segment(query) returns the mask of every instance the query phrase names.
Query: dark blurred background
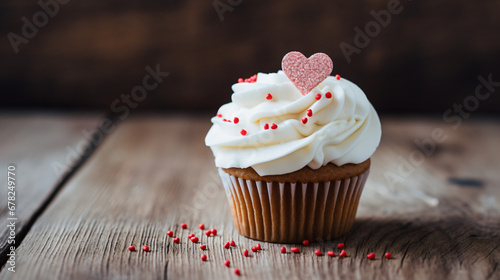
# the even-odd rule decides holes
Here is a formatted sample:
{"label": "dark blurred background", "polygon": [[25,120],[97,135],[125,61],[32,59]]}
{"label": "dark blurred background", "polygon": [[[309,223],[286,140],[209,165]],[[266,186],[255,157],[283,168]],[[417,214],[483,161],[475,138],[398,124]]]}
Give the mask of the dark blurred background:
{"label": "dark blurred background", "polygon": [[[109,109],[112,102],[122,94],[129,94],[133,87],[142,83],[146,66],[160,65],[160,69],[171,74],[139,105],[139,109],[208,111],[215,112],[220,105],[230,100],[231,84],[241,77],[246,78],[257,72],[274,72],[281,69],[281,59],[288,51],[297,50],[309,56],[316,52],[326,52],[334,61],[334,74],[338,74],[358,84],[381,113],[397,113],[442,112],[472,94],[479,83],[477,77],[492,74],[493,80],[500,81],[500,1],[490,0],[478,1],[452,0],[430,1],[400,1],[401,13],[392,15],[390,23],[379,32],[359,54],[352,54],[349,64],[339,46],[343,41],[354,46],[355,26],[365,30],[366,24],[374,19],[369,11],[387,10],[388,0],[353,1],[277,1],[223,0],[210,1],[178,0],[144,0],[140,1],[118,0],[99,1],[61,0],[57,12],[25,43],[19,43],[17,55],[7,35],[12,32],[22,37],[23,17],[33,24],[33,16],[43,9],[36,0],[1,0],[0,5],[1,28],[0,57],[1,64],[0,85],[3,108],[98,109]],[[500,111],[500,88],[485,102],[481,102],[478,110],[491,113]],[[54,0],[41,0],[42,3],[59,3]],[[39,15],[38,23],[43,22],[43,15]]]}

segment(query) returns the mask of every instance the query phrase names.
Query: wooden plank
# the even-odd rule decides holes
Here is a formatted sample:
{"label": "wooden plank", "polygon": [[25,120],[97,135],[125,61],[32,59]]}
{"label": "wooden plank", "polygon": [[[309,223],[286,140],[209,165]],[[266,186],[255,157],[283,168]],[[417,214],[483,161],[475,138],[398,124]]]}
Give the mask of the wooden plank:
{"label": "wooden plank", "polygon": [[[383,118],[384,133],[381,146],[373,157],[371,176],[366,186],[353,230],[347,235],[330,242],[319,242],[306,246],[300,245],[301,254],[281,254],[278,249],[284,245],[259,242],[264,250],[245,258],[241,251],[258,243],[240,236],[234,229],[226,197],[217,175],[210,150],[204,146],[203,139],[210,125],[208,118],[201,119],[184,116],[157,117],[150,116],[127,120],[112,134],[69,182],[36,223],[17,252],[19,271],[14,275],[3,270],[0,275],[4,279],[110,279],[178,279],[228,279],[234,277],[233,268],[239,268],[245,277],[291,279],[338,277],[352,279],[443,279],[447,278],[472,279],[498,279],[500,256],[500,220],[498,164],[499,120],[485,120],[470,122],[453,131],[440,120],[405,119]],[[398,174],[402,159],[408,158],[416,148],[415,139],[424,139],[436,127],[445,127],[449,138],[409,174]],[[348,258],[343,258],[313,255],[315,250],[340,252],[336,247],[337,242],[345,242]],[[193,232],[209,247],[205,253],[187,239],[187,234]],[[207,238],[197,227],[199,223],[218,229],[218,236]],[[482,186],[452,183],[451,177],[464,181],[480,181]],[[394,185],[387,180],[390,171],[403,178]],[[181,244],[176,244],[165,234],[168,229],[181,239]],[[237,247],[224,250],[223,243],[235,239]],[[394,258],[388,261],[382,257],[385,251],[391,252]],[[376,252],[376,260],[370,261],[365,256],[370,252]],[[151,252],[140,252],[141,245],[150,245]],[[189,230],[180,230],[179,223],[188,223]],[[128,245],[135,245],[139,252],[128,252]],[[224,259],[231,259],[231,269],[223,265]],[[199,259],[203,252],[209,257],[206,263]]]}
{"label": "wooden plank", "polygon": [[[15,231],[17,244],[9,243],[11,232],[10,228],[3,226],[0,230],[0,264],[5,263],[10,246],[17,246],[27,231],[34,218],[54,192],[63,176],[80,157],[77,153],[71,153],[70,150],[77,150],[89,143],[82,131],[90,131],[97,126],[99,114],[62,114],[33,112],[29,113],[3,112],[0,116],[0,180],[2,186],[0,193],[2,200],[0,204],[0,219],[5,226],[10,222],[15,222]],[[15,197],[16,197],[14,215],[9,215],[7,200],[7,169],[12,163],[15,167],[14,176],[16,180]],[[9,220],[6,218],[18,218]]]}

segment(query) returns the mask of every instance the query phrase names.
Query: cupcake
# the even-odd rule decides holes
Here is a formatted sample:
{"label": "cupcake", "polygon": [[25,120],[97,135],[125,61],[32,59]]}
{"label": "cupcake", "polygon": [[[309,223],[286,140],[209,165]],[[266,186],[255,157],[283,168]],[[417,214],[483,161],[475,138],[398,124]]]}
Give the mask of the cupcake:
{"label": "cupcake", "polygon": [[235,226],[240,234],[253,239],[270,242],[295,243],[305,240],[316,241],[333,239],[347,233],[353,225],[360,197],[370,169],[370,157],[379,145],[381,134],[381,125],[377,114],[361,89],[353,83],[339,76],[330,76],[334,65],[327,55],[319,53],[307,58],[297,52],[291,52],[285,56],[282,62],[283,71],[268,74],[260,73],[233,85],[232,102],[223,105],[212,119],[213,125],[206,136],[205,143],[213,152],[218,170],[227,195]]}

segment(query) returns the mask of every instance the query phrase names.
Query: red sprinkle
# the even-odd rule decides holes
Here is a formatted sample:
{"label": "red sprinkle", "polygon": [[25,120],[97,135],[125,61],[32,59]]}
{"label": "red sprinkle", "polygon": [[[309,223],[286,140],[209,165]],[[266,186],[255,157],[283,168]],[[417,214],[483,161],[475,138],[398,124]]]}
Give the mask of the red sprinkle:
{"label": "red sprinkle", "polygon": [[316,100],[320,100],[321,98],[321,94],[318,93],[315,97]]}
{"label": "red sprinkle", "polygon": [[268,100],[272,100],[273,96],[269,93],[266,95],[266,99]]}
{"label": "red sprinkle", "polygon": [[316,250],[315,253],[317,256],[322,256],[322,252],[320,250]]}
{"label": "red sprinkle", "polygon": [[259,250],[261,250],[261,245],[259,244],[258,243],[255,247]]}
{"label": "red sprinkle", "polygon": [[183,223],[181,225],[182,230],[183,229],[187,229],[187,224]]}
{"label": "red sprinkle", "polygon": [[371,260],[374,260],[375,258],[375,253],[371,253],[367,255],[367,258]]}
{"label": "red sprinkle", "polygon": [[201,254],[201,259],[202,261],[206,261],[207,260],[207,256],[203,254],[202,256]]}
{"label": "red sprinkle", "polygon": [[235,124],[239,123],[239,118],[237,117],[235,117],[233,121],[234,121]]}
{"label": "red sprinkle", "polygon": [[309,241],[308,240],[304,240],[302,243],[304,244],[302,245],[308,246],[309,245]]}
{"label": "red sprinkle", "polygon": [[179,243],[180,243],[180,239],[177,237],[173,239],[174,242]]}
{"label": "red sprinkle", "polygon": [[202,244],[204,245],[200,245],[200,249],[202,250],[206,250],[207,246],[206,244]]}
{"label": "red sprinkle", "polygon": [[250,248],[252,249],[251,250],[254,252],[258,251],[258,249],[254,246]]}
{"label": "red sprinkle", "polygon": [[222,118],[222,114],[218,113],[216,116],[220,118],[221,116]]}
{"label": "red sprinkle", "polygon": [[308,122],[308,118],[307,117],[303,117],[305,118],[302,118],[302,123],[305,124]]}
{"label": "red sprinkle", "polygon": [[188,235],[189,240],[190,239],[194,237],[195,235],[191,233],[189,234]]}
{"label": "red sprinkle", "polygon": [[202,222],[200,225],[199,223],[199,228],[202,230],[206,229],[205,228],[205,226]]}
{"label": "red sprinkle", "polygon": [[135,251],[135,246],[129,246],[128,249],[130,251]]}
{"label": "red sprinkle", "polygon": [[335,78],[338,80],[340,80],[340,75],[336,74],[338,75],[335,75]]}
{"label": "red sprinkle", "polygon": [[386,254],[385,252],[385,258],[390,259],[391,259],[392,255],[392,254],[387,252]]}
{"label": "red sprinkle", "polygon": [[344,243],[339,243],[338,246],[339,250],[340,249],[345,247]]}
{"label": "red sprinkle", "polygon": [[226,249],[229,249],[230,245],[230,242],[226,242],[224,246]]}
{"label": "red sprinkle", "polygon": [[314,114],[313,113],[311,109],[308,109],[306,114],[307,114],[308,117],[310,117]]}
{"label": "red sprinkle", "polygon": [[207,230],[206,232],[205,230],[205,235],[208,236],[209,236],[213,233],[212,232],[211,230]]}
{"label": "red sprinkle", "polygon": [[347,255],[346,251],[344,250],[343,249],[339,255],[339,257],[346,257]]}
{"label": "red sprinkle", "polygon": [[286,247],[281,247],[281,253],[284,254],[286,253]]}
{"label": "red sprinkle", "polygon": [[244,249],[243,253],[245,257],[248,257],[249,255],[249,251],[246,249]]}
{"label": "red sprinkle", "polygon": [[247,131],[243,129],[240,131],[241,135],[245,136],[247,133]]}
{"label": "red sprinkle", "polygon": [[272,128],[273,130],[278,128],[278,127],[274,122],[271,126],[271,130]]}
{"label": "red sprinkle", "polygon": [[198,237],[192,237],[191,240],[193,243],[198,243],[199,240]]}
{"label": "red sprinkle", "polygon": [[263,124],[265,125],[263,126],[264,130],[268,130],[269,128],[269,124],[265,123],[267,124]]}
{"label": "red sprinkle", "polygon": [[217,231],[215,228],[211,230],[211,232],[215,237],[217,235]]}
{"label": "red sprinkle", "polygon": [[167,235],[170,237],[174,236],[173,235],[173,231],[167,231]]}
{"label": "red sprinkle", "polygon": [[326,94],[325,92],[325,97],[329,99],[329,98],[333,97],[332,96],[331,92],[327,92]]}
{"label": "red sprinkle", "polygon": [[239,269],[235,269],[234,272],[236,275],[240,276],[241,274],[241,273]]}
{"label": "red sprinkle", "polygon": [[229,267],[230,265],[230,261],[229,260],[225,260],[224,263],[225,266]]}
{"label": "red sprinkle", "polygon": [[336,254],[332,251],[329,251],[327,252],[328,256],[334,257],[335,255]]}
{"label": "red sprinkle", "polygon": [[142,247],[143,251],[147,251],[145,252],[149,251],[149,247],[148,246],[144,246]]}
{"label": "red sprinkle", "polygon": [[231,246],[235,247],[236,246],[235,241],[231,240],[230,243]]}
{"label": "red sprinkle", "polygon": [[238,81],[238,83],[242,83],[244,81],[243,78],[239,78]]}
{"label": "red sprinkle", "polygon": [[299,252],[299,248],[295,247],[292,247],[290,250],[294,253],[299,253],[300,251]]}

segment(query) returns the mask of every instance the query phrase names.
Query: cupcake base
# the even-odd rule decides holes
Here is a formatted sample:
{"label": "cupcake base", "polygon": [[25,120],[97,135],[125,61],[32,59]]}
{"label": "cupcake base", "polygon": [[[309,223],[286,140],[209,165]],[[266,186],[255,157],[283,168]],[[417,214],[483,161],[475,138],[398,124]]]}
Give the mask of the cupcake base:
{"label": "cupcake base", "polygon": [[235,225],[240,234],[250,238],[268,242],[291,243],[299,243],[306,239],[312,242],[329,240],[343,235],[349,231],[353,225],[361,193],[369,173],[369,161],[368,166],[361,174],[344,179],[319,182],[284,182],[244,179],[219,168],[219,173],[226,191]]}

